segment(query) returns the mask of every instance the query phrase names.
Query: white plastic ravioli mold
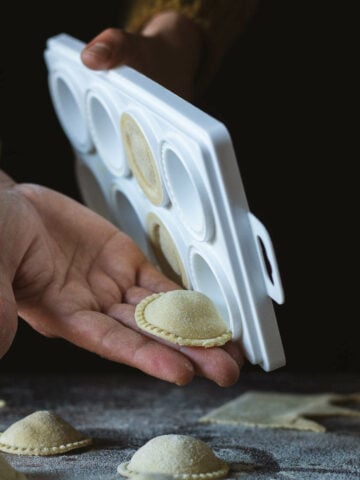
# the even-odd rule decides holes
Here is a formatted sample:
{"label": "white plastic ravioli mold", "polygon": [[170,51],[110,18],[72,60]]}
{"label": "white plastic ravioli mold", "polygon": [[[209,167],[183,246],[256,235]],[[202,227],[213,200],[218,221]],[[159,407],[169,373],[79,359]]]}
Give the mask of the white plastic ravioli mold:
{"label": "white plastic ravioli mold", "polygon": [[44,57],[48,68],[50,95],[60,123],[73,149],[76,161],[76,176],[85,204],[109,220],[130,235],[151,261],[169,277],[183,287],[204,293],[213,301],[232,333],[234,341],[241,341],[247,358],[251,364],[259,364],[266,372],[285,365],[285,357],[272,300],[283,303],[283,289],[271,239],[265,227],[250,211],[230,135],[225,125],[137,71],[126,66],[107,71],[93,71],[82,65],[80,53],[86,44],[66,34],[61,34],[48,39]]}

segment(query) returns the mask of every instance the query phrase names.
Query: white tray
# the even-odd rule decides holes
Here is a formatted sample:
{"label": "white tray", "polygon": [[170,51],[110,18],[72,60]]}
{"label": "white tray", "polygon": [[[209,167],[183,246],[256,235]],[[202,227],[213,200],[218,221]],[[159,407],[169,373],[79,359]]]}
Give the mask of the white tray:
{"label": "white tray", "polygon": [[[281,304],[284,299],[280,276],[270,236],[261,222],[250,212],[230,136],[225,125],[135,70],[125,66],[108,71],[92,71],[82,64],[79,54],[86,44],[64,33],[48,39],[45,58],[49,73],[49,85],[51,97],[60,122],[73,148],[76,159],[76,177],[85,203],[132,236],[147,256],[167,274],[187,288],[197,290],[209,296],[217,306],[236,339],[242,342],[247,359],[267,371],[273,370],[285,364],[285,357],[274,310],[272,299]],[[139,144],[132,143],[137,135]],[[266,262],[272,267],[270,274]]]}

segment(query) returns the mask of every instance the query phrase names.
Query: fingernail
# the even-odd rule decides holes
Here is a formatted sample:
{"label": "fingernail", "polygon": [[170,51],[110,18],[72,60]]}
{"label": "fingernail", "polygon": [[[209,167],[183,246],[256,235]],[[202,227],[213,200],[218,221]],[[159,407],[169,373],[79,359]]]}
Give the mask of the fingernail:
{"label": "fingernail", "polygon": [[234,343],[233,343],[229,345],[229,347],[228,352],[238,365],[241,366],[244,364],[244,353],[242,348],[238,344]]}
{"label": "fingernail", "polygon": [[186,361],[183,364],[186,370],[192,374],[190,376],[186,375],[181,378],[182,379],[175,382],[177,386],[184,386],[188,384],[192,379],[194,374],[194,368],[192,364],[190,362]]}
{"label": "fingernail", "polygon": [[112,52],[111,48],[107,45],[103,43],[95,43],[84,49],[83,54],[83,55],[87,56],[96,57],[100,60],[106,61],[110,59]]}

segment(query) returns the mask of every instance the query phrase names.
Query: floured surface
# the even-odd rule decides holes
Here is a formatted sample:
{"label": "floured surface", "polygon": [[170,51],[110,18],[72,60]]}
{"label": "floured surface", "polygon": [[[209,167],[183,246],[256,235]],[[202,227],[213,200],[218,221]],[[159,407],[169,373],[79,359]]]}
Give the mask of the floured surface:
{"label": "floured surface", "polygon": [[226,479],[267,480],[360,480],[360,419],[356,417],[325,417],[318,421],[327,428],[325,433],[295,430],[252,428],[239,425],[223,425],[199,423],[198,419],[213,409],[251,390],[274,390],[278,392],[325,393],[329,391],[345,394],[360,390],[360,378],[359,374],[305,375],[292,375],[276,372],[269,374],[243,372],[237,385],[224,389],[199,378],[186,387],[178,387],[119,366],[118,371],[87,374],[22,375],[0,374],[0,398],[6,398],[7,406],[0,412],[0,432],[30,411],[45,409],[54,411],[78,429],[94,438],[92,447],[55,456],[40,457],[3,454],[13,467],[25,474],[29,480],[125,480],[115,471],[120,463],[130,461],[135,452],[151,438],[169,433],[195,436],[208,444],[231,468]]}
{"label": "floured surface", "polygon": [[156,473],[158,474],[137,474],[131,477],[132,479],[133,480],[174,480],[174,477],[169,475],[162,474]]}
{"label": "floured surface", "polygon": [[161,473],[140,473],[130,478],[133,480],[174,480],[174,477],[171,475],[164,475]]}
{"label": "floured surface", "polygon": [[354,401],[360,408],[360,393],[345,395],[339,395],[327,393],[323,394],[303,394],[268,392],[254,391],[247,392],[201,417],[200,422],[208,423],[241,425],[255,427],[306,430],[317,432],[324,432],[326,427],[310,419],[315,417],[349,416],[360,417],[360,411],[340,405]]}

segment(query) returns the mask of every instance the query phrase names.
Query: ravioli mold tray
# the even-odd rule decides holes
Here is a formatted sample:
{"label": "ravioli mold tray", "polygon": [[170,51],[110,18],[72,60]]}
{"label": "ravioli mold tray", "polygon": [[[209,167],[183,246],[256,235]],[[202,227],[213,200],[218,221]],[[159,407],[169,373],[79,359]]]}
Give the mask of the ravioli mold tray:
{"label": "ravioli mold tray", "polygon": [[212,299],[232,332],[235,341],[241,341],[246,356],[250,363],[259,365],[267,372],[285,365],[285,357],[273,302],[283,303],[284,297],[281,279],[271,239],[266,229],[249,208],[231,138],[225,125],[193,105],[132,68],[124,66],[108,71],[93,71],[81,64],[80,53],[86,43],[66,34],[60,34],[48,39],[44,54],[48,72],[50,97],[60,123],[73,149],[75,158],[75,173],[84,203],[131,236],[151,261],[168,276],[185,288],[200,291]]}

